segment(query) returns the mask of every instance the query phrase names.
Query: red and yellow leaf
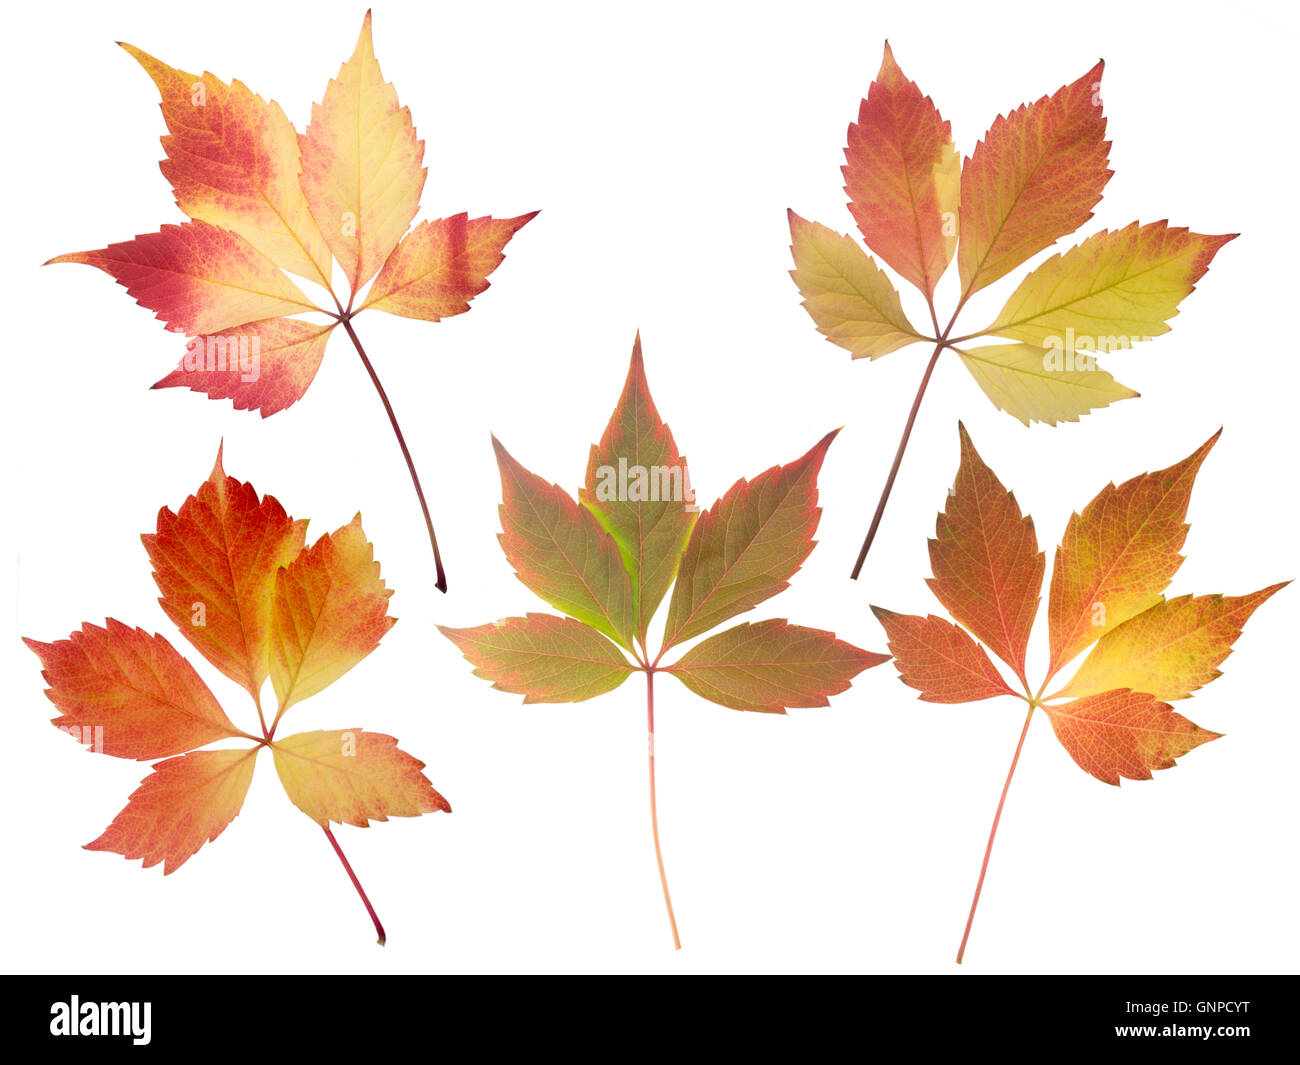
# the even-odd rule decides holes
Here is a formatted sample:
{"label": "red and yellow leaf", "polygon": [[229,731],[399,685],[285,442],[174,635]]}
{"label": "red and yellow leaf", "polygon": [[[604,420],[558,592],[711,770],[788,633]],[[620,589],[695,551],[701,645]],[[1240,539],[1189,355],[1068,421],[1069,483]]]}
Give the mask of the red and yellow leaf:
{"label": "red and yellow leaf", "polygon": [[333,253],[341,265],[354,292],[376,275],[415,217],[427,173],[422,165],[424,142],[418,139],[408,109],[400,106],[394,86],[385,82],[373,49],[371,15],[367,13],[353,54],[329,83],[321,102],[312,106],[311,120],[300,140],[303,168],[301,183],[313,216]]}
{"label": "red and yellow leaf", "polygon": [[322,326],[296,319],[278,318],[245,325],[222,335],[190,338],[186,355],[172,372],[154,384],[153,388],[185,387],[215,399],[231,399],[236,410],[258,410],[264,418],[285,409],[300,399],[314,378],[335,324]]}
{"label": "red and yellow leaf", "polygon": [[1099,62],[1092,70],[1052,95],[998,117],[962,167],[960,239],[957,257],[963,295],[969,295],[993,282],[1088,221],[1112,172],[1107,168],[1109,148],[1099,92],[1104,63]]}
{"label": "red and yellow leaf", "polygon": [[1257,608],[1288,582],[1282,582],[1245,596],[1184,596],[1158,603],[1105,633],[1061,694],[1078,697],[1122,687],[1148,693],[1156,698],[1170,701],[1185,698],[1220,675],[1218,667],[1229,655],[1246,622]]}
{"label": "red and yellow leaf", "polygon": [[144,869],[164,862],[164,875],[174,872],[206,843],[216,839],[239,813],[253,776],[258,747],[244,749],[194,752],[154,764],[152,774],[133,792],[127,804],[101,836],[84,846],[88,850],[117,852],[129,860],[142,859]]}
{"label": "red and yellow leaf", "polygon": [[271,745],[276,769],[289,799],[310,818],[325,827],[331,821],[365,827],[372,821],[384,821],[391,817],[406,817],[435,812],[450,812],[451,807],[421,772],[425,764],[398,748],[395,737],[355,729],[349,730],[305,732],[278,739]]}
{"label": "red and yellow leaf", "polygon": [[503,504],[498,508],[503,531],[499,538],[508,560],[523,583],[552,606],[607,635],[629,651],[633,646],[635,627],[635,600],[617,543],[588,508],[578,505],[560,486],[549,483],[519,464],[494,437],[493,441],[502,482]]}
{"label": "red and yellow leaf", "polygon": [[1220,738],[1219,734],[1200,728],[1152,695],[1121,689],[1087,696],[1061,705],[1043,705],[1057,737],[1070,755],[1082,769],[1104,782],[1119,786],[1121,777],[1137,780],[1151,779],[1152,771],[1174,767],[1176,759],[1201,744]]}
{"label": "red and yellow leaf", "polygon": [[444,636],[453,641],[475,668],[473,674],[491,682],[497,690],[524,695],[524,704],[547,702],[581,702],[617,688],[630,674],[633,668],[615,645],[588,625],[572,618],[530,612],[525,617],[512,617],[473,628],[438,627]]}
{"label": "red and yellow leaf", "polygon": [[960,425],[961,461],[953,491],[937,520],[935,538],[928,542],[933,575],[927,583],[952,616],[1014,670],[1024,683],[1026,647],[1038,606],[1044,570],[1044,555],[1038,549],[1032,518],[1023,515],[1012,493],[1007,491],[977,453],[964,426]]}
{"label": "red and yellow leaf", "polygon": [[782,618],[755,623],[743,623],[701,641],[673,665],[662,668],[677,677],[688,688],[705,699],[733,709],[783,714],[786,708],[829,706],[828,697],[847,690],[857,673],[888,660],[888,656],[865,651],[836,638],[833,633],[790,624]]}
{"label": "red and yellow leaf", "polygon": [[881,66],[861,106],[857,122],[849,127],[843,172],[850,201],[849,208],[870,248],[890,266],[929,297],[949,263],[957,242],[957,215],[960,193],[960,158],[953,144],[950,123],[943,120],[930,98],[902,73],[887,42]]}
{"label": "red and yellow leaf", "polygon": [[1048,604],[1051,656],[1048,669],[1049,678],[1105,633],[1157,603],[1183,560],[1180,550],[1187,534],[1186,515],[1194,480],[1202,462],[1219,437],[1218,432],[1192,454],[1168,469],[1136,476],[1117,488],[1110,483],[1079,513],[1072,514],[1055,557]]}
{"label": "red and yellow leaf", "polygon": [[332,264],[329,250],[311,214],[299,180],[301,165],[297,132],[278,104],[263,99],[237,80],[227,84],[209,72],[199,77],[174,68],[129,44],[121,44],[146,70],[160,92],[162,113],[169,132],[161,141],[167,156],[159,166],[175,192],[178,206],[191,218],[234,231],[280,267],[329,288]]}
{"label": "red and yellow leaf", "polygon": [[945,619],[934,616],[901,615],[873,605],[872,610],[886,632],[889,649],[903,682],[921,692],[920,700],[938,703],[963,703],[1016,693],[1008,686],[982,647],[962,628]]}
{"label": "red and yellow leaf", "polygon": [[101,249],[56,256],[49,263],[74,262],[97,267],[112,276],[142,306],[150,310],[173,331],[191,335],[218,334],[256,321],[316,309],[314,305],[276,265],[239,235],[200,220],[175,225],[164,225],[159,231]]}
{"label": "red and yellow leaf", "polygon": [[47,696],[61,713],[52,723],[95,751],[119,757],[142,760],[175,755],[223,738],[245,735],[230,720],[196,671],[165,638],[108,618],[105,629],[86,623],[67,639],[45,644],[28,638],[23,641],[41,660]]}
{"label": "red and yellow leaf", "polygon": [[876,358],[922,339],[907,319],[898,294],[887,276],[852,238],[801,217],[791,210],[788,214],[792,240],[791,249],[796,268],[790,273],[803,299],[803,305],[827,340],[848,350],[854,358]]}
{"label": "red and yellow leaf", "polygon": [[504,248],[516,232],[539,213],[535,212],[507,219],[485,217],[470,219],[465,212],[439,220],[421,222],[404,237],[385,262],[368,293],[362,309],[373,308],[401,316],[435,322],[469,310],[469,302],[489,287],[488,276],[504,261]]}
{"label": "red and yellow leaf", "polygon": [[220,449],[210,478],[174,513],[165,507],[159,512],[156,533],[142,536],[161,596],[159,601],[167,615],[195,648],[225,675],[244,687],[256,699],[268,674],[272,618],[272,599],[278,570],[292,562],[303,549],[306,521],[293,521],[274,497],[259,498],[253,486],[224,474]]}
{"label": "red and yellow leaf", "polygon": [[276,573],[272,620],[270,675],[279,703],[279,715],[293,705],[330,685],[371,653],[396,620],[388,616],[388,601],[393,591],[386,587],[358,514],[351,523],[323,537]]}
{"label": "red and yellow leaf", "polygon": [[592,512],[617,545],[630,581],[636,614],[636,636],[644,644],[648,625],[676,576],[689,535],[698,515],[687,465],[650,395],[638,334],[623,392],[599,443],[591,448],[584,489],[579,492],[579,502]]}
{"label": "red and yellow leaf", "polygon": [[817,477],[827,450],[839,430],[829,433],[802,457],[784,466],[774,466],[750,481],[741,479],[696,522],[684,554],[670,602],[663,647],[669,647],[700,634],[782,592],[812,550],[821,512],[818,506]]}

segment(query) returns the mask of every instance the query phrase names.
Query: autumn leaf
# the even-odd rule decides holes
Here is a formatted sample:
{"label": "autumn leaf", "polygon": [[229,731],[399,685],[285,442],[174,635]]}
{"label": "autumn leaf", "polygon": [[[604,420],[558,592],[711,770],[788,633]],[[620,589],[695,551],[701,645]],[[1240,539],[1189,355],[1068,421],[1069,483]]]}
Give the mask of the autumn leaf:
{"label": "autumn leaf", "polygon": [[[848,133],[843,172],[851,212],[867,250],[850,237],[788,211],[795,268],[790,273],[819,332],[856,358],[876,359],[916,342],[933,346],[852,576],[857,579],[882,519],[927,388],[943,352],[952,350],[993,404],[1025,424],[1059,425],[1138,394],[1098,366],[1098,357],[1129,350],[1164,333],[1218,251],[1236,235],[1208,236],[1160,222],[1098,233],[1029,270],[990,325],[961,335],[956,324],[971,297],[1088,223],[1112,174],[1101,97],[1102,62],[1056,92],[998,117],[960,165],[948,123],[918,85],[903,74],[887,42],[881,66]],[[922,293],[930,322],[916,328],[906,316],[895,284],[868,251]],[[945,327],[935,303],[935,288],[956,252],[959,296]],[[1002,338],[1015,343],[971,344],[984,338]]]}
{"label": "autumn leaf", "polygon": [[[421,772],[425,764],[399,749],[394,738],[357,729],[276,735],[281,718],[291,705],[327,687],[367,656],[395,621],[387,615],[389,596],[359,518],[306,547],[304,522],[291,519],[277,500],[226,474],[219,449],[213,472],[176,510],[161,508],[155,532],[142,536],[166,614],[200,654],[250,695],[260,724],[256,734],[236,727],[197,671],[165,638],[108,618],[105,627],[87,624],[56,642],[24,641],[41,661],[47,696],[60,712],[52,723],[93,751],[123,758],[158,761],[110,826],[85,849],[115,852],[171,874],[227,828],[241,810],[261,749],[269,748],[289,799],[321,826],[362,899],[383,944],[385,932],[330,828],[330,822],[354,825],[451,809]],[[268,726],[260,695],[269,675],[278,700],[278,710]],[[223,739],[253,743],[232,749],[198,750]]]}
{"label": "autumn leaf", "polygon": [[[100,249],[60,255],[48,261],[92,265],[109,274],[171,331],[188,338],[178,366],[155,383],[153,388],[183,387],[269,417],[301,400],[317,373],[333,330],[342,325],[378,393],[409,469],[434,554],[437,588],[446,591],[446,579],[428,504],[395,412],[352,322],[366,309],[435,322],[467,311],[502,261],[506,244],[537,212],[504,219],[458,214],[413,226],[425,182],[424,146],[391,84],[385,81],[374,52],[369,11],[352,55],[329,82],[301,135],[276,102],[264,100],[240,81],[189,73],[123,43],[158,89],[164,124],[162,171],[188,221]],[[321,288],[327,300],[303,293],[289,272]],[[346,303],[334,284],[333,263],[338,263],[347,282]]]}
{"label": "autumn leaf", "polygon": [[[493,437],[502,484],[502,548],[522,583],[565,616],[535,613],[468,628],[439,627],[474,666],[474,673],[500,690],[524,696],[524,703],[579,702],[613,691],[635,671],[646,674],[652,828],[662,887],[675,947],[681,947],[660,847],[655,797],[654,678],[669,673],[702,698],[733,709],[782,714],[789,708],[826,706],[862,672],[888,657],[859,649],[830,633],[775,619],[740,623],[697,642],[670,664],[661,664],[666,652],[748,611],[785,589],[811,551],[819,518],[817,477],[834,431],[798,459],[737,483],[705,512],[699,512],[685,461],[651,397],[638,334],[624,388],[600,442],[593,446],[579,498],[526,469]],[[648,629],[665,597],[670,598],[659,651],[649,652]]]}
{"label": "autumn leaf", "polygon": [[[1088,774],[1115,786],[1123,779],[1145,780],[1219,734],[1199,726],[1167,705],[1212,681],[1253,612],[1288,581],[1242,596],[1186,596],[1165,600],[1164,593],[1183,558],[1179,553],[1187,533],[1185,519],[1196,474],[1219,434],[1174,466],[1104,488],[1080,513],[1072,514],[1055,558],[1047,605],[1050,656],[1043,681],[1035,688],[1026,677],[1025,652],[1038,607],[1045,565],[1029,518],[984,462],[960,426],[961,459],[955,484],[930,545],[934,576],[928,584],[953,618],[905,615],[874,606],[902,681],[931,703],[960,703],[1010,695],[1029,707],[997,809],[957,960],[964,956],[1003,807],[1036,708],[1042,710],[1069,756]],[[1055,676],[1090,645],[1093,649],[1069,683],[1046,695]],[[985,648],[1011,666],[1015,683],[1004,679]]]}

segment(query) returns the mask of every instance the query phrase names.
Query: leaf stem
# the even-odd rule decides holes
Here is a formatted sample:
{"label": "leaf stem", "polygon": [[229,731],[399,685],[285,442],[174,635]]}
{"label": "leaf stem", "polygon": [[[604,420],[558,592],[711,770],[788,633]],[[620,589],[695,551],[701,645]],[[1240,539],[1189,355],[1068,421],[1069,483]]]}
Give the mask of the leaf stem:
{"label": "leaf stem", "polygon": [[360,882],[327,823],[323,828],[325,835],[331,844],[362,901],[372,921],[378,935],[378,944],[382,946],[386,944],[386,934],[380,921]]}
{"label": "leaf stem", "polygon": [[898,448],[874,513],[869,529],[851,573],[851,579],[857,580],[875,537],[900,467],[925,392],[938,360],[944,349],[946,343],[941,339],[936,345],[925,371],[916,394],[900,440]]}
{"label": "leaf stem", "polygon": [[447,592],[447,582],[430,513],[415,466],[393,408],[379,378],[351,324],[350,317],[346,311],[341,321],[370,377],[387,413],[408,468],[413,485],[423,512],[434,557],[436,572],[436,587],[443,592]]}
{"label": "leaf stem", "polygon": [[970,910],[956,960],[958,964],[962,963],[988,867],[992,849],[1008,792],[1033,716],[1035,707],[1031,704],[1024,723],[997,807]]}
{"label": "leaf stem", "polygon": [[657,811],[655,764],[654,725],[654,692],[653,679],[655,670],[651,668],[646,670],[647,680],[647,713],[649,785],[651,820],[655,852],[666,907],[675,949],[680,950],[681,946],[662,855],[659,833]]}

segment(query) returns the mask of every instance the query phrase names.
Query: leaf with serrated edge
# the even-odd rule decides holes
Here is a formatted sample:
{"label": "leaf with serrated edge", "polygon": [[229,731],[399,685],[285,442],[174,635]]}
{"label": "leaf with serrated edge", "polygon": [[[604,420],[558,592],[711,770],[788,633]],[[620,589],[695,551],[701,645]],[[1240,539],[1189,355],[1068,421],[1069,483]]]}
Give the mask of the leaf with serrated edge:
{"label": "leaf with serrated edge", "polygon": [[811,552],[821,511],[817,504],[817,477],[827,450],[839,430],[830,432],[801,458],[786,465],[773,467],[749,481],[741,479],[696,522],[684,555],[670,602],[663,647],[667,648],[700,634],[782,592]]}
{"label": "leaf with serrated edge", "polygon": [[899,295],[886,275],[852,238],[788,211],[795,268],[790,273],[817,328],[830,341],[849,351],[853,358],[876,358],[922,339],[905,316]]}
{"label": "leaf with serrated edge", "polygon": [[584,701],[619,687],[633,670],[619,649],[599,632],[573,618],[534,613],[521,617],[512,617],[473,628],[438,627],[440,632],[454,642],[475,668],[473,674],[491,682],[496,689],[525,696],[524,703]]}
{"label": "leaf with serrated edge", "polygon": [[1010,689],[985,651],[966,631],[948,620],[932,615],[925,616],[903,615],[877,607],[871,607],[887,635],[889,649],[903,682],[919,691],[921,700],[938,703],[963,703],[1016,693]]}
{"label": "leaf with serrated edge", "polygon": [[220,739],[245,735],[232,723],[196,671],[163,636],[130,627],[110,618],[103,629],[86,623],[66,639],[47,644],[25,638],[26,645],[40,658],[49,699],[61,712],[54,725],[75,735],[93,751],[120,757],[144,760],[178,754]]}
{"label": "leaf with serrated edge", "polygon": [[271,747],[278,776],[290,800],[310,818],[325,827],[331,821],[365,827],[371,822],[435,812],[450,812],[450,806],[423,775],[424,763],[399,749],[395,737],[356,729],[300,733],[275,740]]}
{"label": "leaf with serrated edge", "polygon": [[252,779],[258,747],[234,750],[198,751],[156,763],[150,776],[146,778],[108,828],[84,849],[118,853],[129,860],[142,859],[144,869],[164,862],[164,876],[175,871],[208,842],[216,839],[239,813]]}
{"label": "leaf with serrated edge", "polygon": [[276,265],[239,235],[199,220],[176,225],[165,225],[158,231],[98,250],[64,254],[49,260],[49,264],[69,262],[93,266],[112,276],[142,306],[150,310],[172,330],[188,335],[217,334],[256,321],[315,309],[314,305]]}
{"label": "leaf with serrated edge", "polygon": [[[674,641],[687,639],[781,591],[812,549],[818,517],[816,478],[834,431],[798,460],[737,484],[697,522],[684,503],[693,500],[685,463],[649,392],[638,334],[622,394],[600,442],[592,447],[581,502],[519,465],[493,437],[502,479],[501,546],[524,584],[570,617],[530,614],[471,628],[439,628],[474,667],[474,673],[500,690],[524,695],[524,703],[579,702],[614,690],[635,670],[645,674],[651,813],[656,856],[675,947],[680,945],[659,843],[655,782],[654,674],[672,672],[693,692],[728,707],[779,714],[789,707],[826,706],[830,696],[847,690],[856,675],[887,657],[859,649],[828,632],[792,625],[783,619],[744,624],[705,639],[669,665],[660,662]],[[638,468],[648,474],[657,467],[680,467],[680,499],[629,488]],[[666,633],[657,655],[646,644],[646,626],[675,576]],[[608,491],[610,470],[618,472],[615,491]],[[630,663],[611,640],[631,653]]]}
{"label": "leaf with serrated edge", "polygon": [[274,497],[259,498],[254,488],[225,474],[220,449],[210,478],[174,512],[165,507],[159,511],[156,532],[142,536],[161,596],[158,602],[179,630],[206,659],[257,699],[269,669],[273,596],[277,572],[297,558],[304,544],[306,521],[293,521]]}
{"label": "leaf with serrated edge", "polygon": [[468,311],[470,301],[489,287],[488,276],[504,261],[504,248],[516,232],[539,212],[501,220],[489,217],[469,219],[465,212],[445,219],[422,222],[409,232],[385,262],[368,293],[362,309],[372,308],[401,316],[435,322]]}
{"label": "leaf with serrated edge", "polygon": [[1192,292],[1219,249],[1236,235],[1207,236],[1159,222],[1146,225],[1132,224],[1122,230],[1099,232],[1074,248],[1050,258],[1027,275],[1007,301],[993,323],[982,332],[1049,348],[1054,345],[1079,357],[1122,350],[1170,331],[1167,321],[1176,316],[1179,303]]}
{"label": "leaf with serrated edge", "polygon": [[270,662],[270,673],[281,715],[288,707],[326,688],[370,654],[397,619],[388,616],[388,601],[392,593],[380,576],[380,568],[357,514],[350,524],[322,537],[276,574]]}
{"label": "leaf with serrated edge", "polygon": [[637,637],[644,647],[647,627],[678,572],[681,557],[698,514],[686,462],[651,398],[638,335],[635,341],[629,370],[620,399],[599,443],[591,447],[584,488],[579,493],[579,502],[593,513],[618,546],[636,605]]}
{"label": "leaf with serrated edge", "polygon": [[884,261],[929,297],[951,259],[957,242],[957,213],[960,194],[960,158],[952,142],[950,123],[943,120],[930,98],[903,74],[886,42],[881,67],[860,107],[858,122],[849,126],[843,173],[850,209],[867,243]]}
{"label": "leaf with serrated edge", "polygon": [[783,714],[787,708],[829,706],[828,696],[846,691],[855,675],[887,660],[887,656],[864,651],[836,638],[834,633],[793,625],[780,618],[756,623],[744,623],[704,639],[665,670],[678,678],[686,687],[706,699],[734,709]]}
{"label": "leaf with serrated edge", "polygon": [[1063,704],[1043,706],[1058,739],[1081,768],[1103,782],[1119,786],[1121,777],[1138,780],[1150,779],[1153,770],[1173,768],[1175,760],[1201,744],[1220,738],[1219,734],[1201,728],[1150,694],[1121,689],[1088,696]]}
{"label": "leaf with serrated edge", "polygon": [[167,156],[159,165],[175,192],[177,204],[191,219],[208,222],[239,234],[279,266],[328,288],[332,266],[329,250],[311,214],[300,183],[301,163],[297,132],[277,103],[264,100],[237,79],[228,84],[209,72],[199,77],[172,67],[125,42],[121,46],[137,60],[159,89],[163,116],[169,132],[161,141]]}
{"label": "leaf with serrated edge", "polygon": [[1184,559],[1180,552],[1187,534],[1186,514],[1196,473],[1220,434],[1216,433],[1191,455],[1168,469],[1136,476],[1117,487],[1108,484],[1080,513],[1072,514],[1055,557],[1048,604],[1051,655],[1048,678],[1112,628],[1156,604]]}
{"label": "leaf with serrated edge", "polygon": [[960,239],[957,255],[962,292],[966,296],[983,288],[1088,221],[1112,172],[1107,167],[1110,143],[1105,140],[1106,122],[1098,93],[1105,63],[1099,62],[1089,72],[1051,95],[997,118],[962,167],[961,182]]}
{"label": "leaf with serrated edge", "polygon": [[187,353],[174,370],[151,387],[156,388],[184,387],[207,394],[212,399],[231,399],[236,410],[259,410],[263,418],[285,409],[300,399],[316,375],[334,324],[322,326],[296,319],[279,318],[253,323],[226,331],[224,335],[192,338],[187,342]]}
{"label": "leaf with serrated edge", "polygon": [[502,484],[503,502],[498,508],[503,530],[499,538],[504,551],[520,580],[541,598],[563,612],[609,636],[630,651],[634,638],[634,601],[629,579],[624,569],[617,544],[588,509],[579,505],[562,489],[527,470],[493,437]]}
{"label": "leaf with serrated edge", "polygon": [[311,120],[300,140],[303,164],[302,186],[312,213],[331,249],[341,265],[354,292],[376,275],[415,217],[428,170],[422,166],[424,142],[418,139],[408,109],[400,105],[393,85],[385,82],[373,49],[371,15],[368,10],[353,54],[329,83],[321,102],[312,106]]}
{"label": "leaf with serrated edge", "polygon": [[926,582],[953,617],[1014,670],[1019,679],[1024,680],[1026,646],[1038,607],[1044,569],[1044,554],[1038,550],[1032,518],[1023,516],[1013,494],[1006,490],[976,451],[964,426],[959,423],[961,461],[953,491],[936,522],[936,537],[928,542],[934,576]]}
{"label": "leaf with serrated edge", "polygon": [[1228,656],[1254,610],[1289,582],[1282,582],[1245,596],[1183,596],[1160,603],[1110,630],[1095,647],[1060,694],[1079,697],[1122,687],[1148,693],[1163,701],[1182,699],[1220,675],[1217,668]]}
{"label": "leaf with serrated edge", "polygon": [[1027,426],[1031,421],[1055,425],[1061,422],[1075,422],[1081,416],[1123,399],[1138,397],[1138,393],[1117,382],[1110,374],[1100,369],[1090,355],[1072,355],[1069,363],[1052,351],[1026,344],[1008,344],[959,349],[960,358],[979,386],[998,409],[1007,412]]}

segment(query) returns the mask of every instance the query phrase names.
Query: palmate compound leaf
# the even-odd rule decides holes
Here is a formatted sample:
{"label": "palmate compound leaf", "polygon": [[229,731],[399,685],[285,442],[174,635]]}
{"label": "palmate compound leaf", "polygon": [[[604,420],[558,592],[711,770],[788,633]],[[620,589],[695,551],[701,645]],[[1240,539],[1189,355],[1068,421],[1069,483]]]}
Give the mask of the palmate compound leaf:
{"label": "palmate compound leaf", "polygon": [[[1056,555],[1048,602],[1051,655],[1046,675],[1037,689],[1024,676],[1024,650],[1036,610],[1044,569],[1030,522],[982,459],[961,426],[961,464],[931,550],[935,574],[929,585],[959,625],[940,618],[902,615],[874,606],[902,680],[929,702],[957,703],[1013,694],[1029,707],[1007,782],[1008,786],[1036,708],[1045,712],[1057,737],[1078,766],[1098,779],[1117,786],[1122,778],[1149,779],[1154,771],[1173,767],[1177,758],[1220,735],[1192,723],[1167,704],[1212,681],[1252,613],[1284,585],[1278,583],[1246,596],[1186,596],[1166,601],[1162,594],[1182,560],[1186,513],[1195,476],[1219,434],[1172,467],[1105,488],[1079,513],[1072,515]],[[1095,649],[1063,689],[1044,696],[1058,671],[1094,642]],[[1003,679],[982,644],[1012,666],[1023,694]],[[1007,791],[1004,787],[988,844],[990,852]],[[974,903],[957,959],[961,961],[975,912]],[[988,861],[987,853],[974,898],[977,905]]]}
{"label": "palmate compound leaf", "polygon": [[[158,88],[164,125],[162,171],[188,221],[100,249],[57,256],[49,262],[78,262],[104,270],[172,331],[186,338],[185,355],[153,388],[185,387],[268,417],[297,403],[313,381],[334,328],[342,324],[377,389],[403,451],[407,451],[395,414],[351,321],[368,308],[434,322],[465,312],[503,260],[505,245],[537,212],[504,219],[457,214],[411,226],[427,176],[412,119],[377,66],[368,11],[353,53],[330,82],[300,136],[278,104],[258,96],[242,83],[176,69],[131,45],[123,44]],[[409,454],[407,462],[429,533],[440,590],[447,588],[427,503]],[[324,289],[328,300],[307,295],[284,271],[295,274]],[[335,293],[333,273],[335,259],[349,283],[347,294]]]}
{"label": "palmate compound leaf", "polygon": [[[220,450],[212,473],[176,511],[161,508],[155,532],[143,536],[164,611],[205,659],[250,693],[261,735],[237,728],[194,668],[166,639],[109,619],[103,628],[88,624],[53,644],[24,640],[40,659],[48,697],[61,712],[53,723],[95,752],[139,760],[162,758],[105,832],[86,848],[111,851],[172,873],[224,830],[242,808],[260,750],[270,748],[290,800],[323,827],[342,858],[328,822],[352,824],[451,809],[420,772],[424,764],[398,749],[394,738],[358,729],[277,737],[277,725],[290,705],[322,690],[368,655],[394,621],[386,615],[389,596],[358,518],[305,547],[305,521],[292,520],[276,500],[225,474]],[[268,675],[281,702],[268,727],[260,699]],[[196,751],[211,742],[233,739],[252,741],[253,747]],[[381,936],[385,936],[369,902],[356,884]]]}
{"label": "palmate compound leaf", "polygon": [[[869,250],[922,293],[931,321],[921,329],[910,324],[891,279],[854,240],[789,211],[795,283],[819,332],[857,358],[882,356],[919,340],[933,347],[853,575],[857,578],[880,523],[926,389],[943,352],[953,351],[994,405],[1026,424],[1072,422],[1093,411],[1138,395],[1098,366],[1098,356],[1126,350],[1163,333],[1218,251],[1233,235],[1207,236],[1160,222],[1095,235],[1029,271],[991,325],[963,335],[957,321],[971,297],[1089,221],[1112,174],[1100,90],[1103,62],[1050,95],[998,117],[961,166],[959,183],[949,125],[917,85],[904,77],[887,43],[883,63],[849,132],[844,173],[850,208]],[[935,284],[952,257],[955,243],[960,293],[945,327],[934,302]],[[1001,337],[1016,343],[973,344],[984,337]]]}
{"label": "palmate compound leaf", "polygon": [[[731,708],[780,714],[787,708],[825,706],[829,696],[845,691],[858,673],[887,659],[837,639],[833,633],[798,626],[781,619],[742,623],[699,642],[672,664],[660,664],[665,651],[749,610],[784,589],[812,549],[819,516],[816,479],[834,431],[801,458],[737,483],[707,511],[698,514],[686,464],[651,398],[638,335],[623,391],[600,442],[592,447],[585,483],[576,502],[567,492],[524,468],[493,438],[502,479],[501,544],[522,583],[568,617],[533,613],[471,628],[439,627],[484,678],[500,690],[523,695],[525,703],[584,701],[615,689],[635,670],[646,673],[652,813],[656,851],[675,944],[680,947],[659,846],[654,796],[654,674],[671,673],[702,697]],[[652,655],[647,644],[647,628],[672,587],[661,650]]]}

